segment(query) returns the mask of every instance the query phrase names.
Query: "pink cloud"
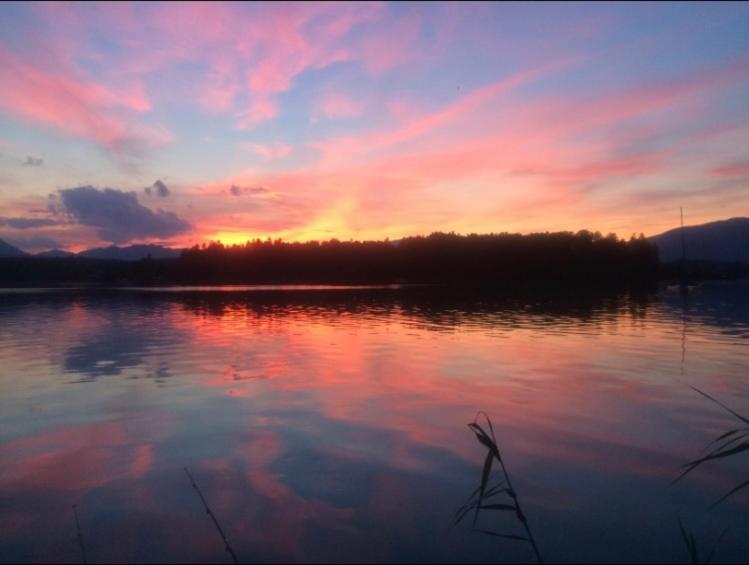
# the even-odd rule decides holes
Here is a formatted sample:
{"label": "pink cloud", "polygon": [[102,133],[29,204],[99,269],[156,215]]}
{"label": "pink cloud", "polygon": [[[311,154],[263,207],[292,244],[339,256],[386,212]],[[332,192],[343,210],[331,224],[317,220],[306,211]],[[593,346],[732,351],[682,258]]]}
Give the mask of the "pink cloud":
{"label": "pink cloud", "polygon": [[171,134],[158,127],[141,127],[132,125],[132,116],[150,110],[150,104],[142,87],[138,86],[124,91],[116,91],[73,75],[41,70],[7,49],[0,47],[0,66],[4,85],[0,92],[0,109],[11,114],[96,143],[111,151],[119,152],[131,150],[134,144],[159,145],[169,140]]}
{"label": "pink cloud", "polygon": [[239,78],[232,62],[219,59],[212,64],[206,83],[201,86],[198,96],[202,107],[212,112],[225,112],[230,111],[234,107],[236,98],[240,95],[242,88]]}
{"label": "pink cloud", "polygon": [[664,79],[638,85],[606,94],[568,100],[556,98],[548,98],[542,101],[543,106],[537,105],[530,107],[530,111],[535,115],[535,119],[546,128],[559,128],[569,131],[573,129],[581,130],[605,124],[611,124],[637,117],[642,117],[670,111],[686,104],[695,103],[706,98],[712,99],[720,89],[734,83],[749,79],[749,58],[744,58],[730,64],[710,68],[684,76]]}
{"label": "pink cloud", "polygon": [[348,95],[337,92],[327,92],[315,104],[315,112],[327,118],[348,118],[360,116],[364,110],[364,106],[362,102]]}
{"label": "pink cloud", "polygon": [[[203,79],[180,90],[180,102],[187,97],[210,111],[234,114],[239,128],[250,128],[279,116],[278,96],[291,89],[300,74],[345,61],[360,61],[369,72],[377,73],[398,63],[391,53],[397,46],[381,44],[381,26],[372,24],[384,23],[398,38],[411,36],[417,17],[393,19],[384,3],[372,2],[361,4],[312,2],[291,4],[281,3],[242,4],[190,2],[118,5],[112,4],[81,5],[57,4],[35,10],[40,20],[45,22],[48,33],[38,32],[39,57],[52,54],[71,67],[83,61],[104,65],[104,60],[113,63],[99,71],[105,82],[120,87],[158,73],[170,73],[177,63],[187,62],[204,69]],[[122,49],[104,58],[91,44],[91,39],[98,36],[106,28],[108,38]],[[174,96],[173,91],[159,86],[169,82],[162,79],[154,87],[164,97]],[[406,46],[399,38],[398,45]]]}
{"label": "pink cloud", "polygon": [[[463,231],[509,229],[548,229],[550,218],[564,217],[570,230],[585,225],[604,231],[639,231],[628,226],[650,226],[646,208],[629,206],[629,217],[622,210],[622,200],[649,185],[671,183],[682,174],[673,168],[684,147],[643,144],[655,135],[666,135],[683,124],[684,114],[714,98],[725,87],[745,79],[748,70],[740,63],[698,72],[688,76],[642,84],[627,90],[586,96],[528,96],[520,89],[535,80],[566,67],[568,60],[511,76],[468,93],[442,108],[416,116],[404,111],[395,126],[365,133],[332,138],[316,146],[323,152],[318,164],[292,174],[249,175],[244,182],[259,183],[281,193],[293,195],[303,212],[288,222],[280,222],[278,236],[300,238],[347,234],[357,237],[395,237],[439,228]],[[742,167],[717,168],[716,174],[742,173]],[[698,131],[692,138],[697,144],[710,142],[711,138],[701,139]],[[249,223],[254,212],[247,210]]]}
{"label": "pink cloud", "polygon": [[417,47],[423,23],[419,12],[413,12],[406,16],[398,19],[394,22],[388,23],[387,30],[380,33],[374,33],[364,36],[361,42],[360,53],[361,61],[364,69],[373,74],[378,75],[396,67],[403,65],[416,59],[419,53]]}
{"label": "pink cloud", "polygon": [[265,144],[259,143],[245,142],[240,145],[245,149],[258,155],[266,159],[276,159],[288,156],[293,151],[293,146],[288,144],[280,143]]}
{"label": "pink cloud", "polygon": [[269,96],[257,97],[251,101],[247,110],[239,114],[237,126],[240,130],[252,127],[262,122],[272,119],[278,115],[278,108],[277,104],[273,98]]}
{"label": "pink cloud", "polygon": [[749,162],[734,162],[715,167],[712,171],[713,175],[728,177],[749,177]]}
{"label": "pink cloud", "polygon": [[[675,109],[687,107],[715,94],[715,89],[749,77],[749,65],[741,62],[681,78],[641,85],[626,91],[581,98],[524,97],[518,88],[568,65],[568,60],[536,69],[522,72],[468,93],[441,109],[412,118],[407,116],[394,128],[350,136],[342,136],[314,144],[322,153],[321,166],[334,168],[343,163],[372,161],[390,157],[409,159],[429,148],[427,154],[440,155],[446,164],[451,162],[450,154],[460,155],[466,168],[475,167],[484,149],[468,153],[465,148],[485,147],[496,170],[544,172],[548,175],[587,178],[599,169],[601,177],[620,169],[643,166],[652,167],[665,156],[653,151],[648,155],[612,156],[601,159],[603,152],[612,150],[610,141],[586,141],[581,134],[600,135],[601,130],[631,119],[657,115],[666,116]],[[634,128],[629,143],[636,143],[639,135],[653,134],[654,128]]]}
{"label": "pink cloud", "polygon": [[307,4],[264,6],[265,26],[248,28],[241,25],[225,29],[228,46],[218,58],[219,64],[232,67],[234,73],[245,73],[245,85],[237,87],[235,83],[230,81],[223,86],[212,84],[208,87],[209,95],[204,97],[210,101],[216,101],[225,108],[227,100],[232,100],[243,92],[250,98],[249,106],[239,110],[238,123],[239,128],[248,128],[272,119],[278,115],[277,95],[289,90],[298,75],[311,69],[321,69],[335,63],[350,60],[353,56],[343,39],[357,25],[377,19],[381,16],[382,8],[377,4],[358,6],[311,3]]}
{"label": "pink cloud", "polygon": [[[582,60],[544,55],[546,63],[509,74],[505,78],[468,92],[455,89],[453,101],[435,108],[433,91],[419,101],[414,93],[381,103],[391,111],[371,130],[313,142],[322,159],[294,172],[267,173],[250,171],[229,177],[240,186],[269,186],[270,193],[231,201],[216,195],[206,196],[200,207],[200,229],[213,232],[243,226],[302,236],[307,233],[380,235],[391,229],[401,235],[435,226],[463,227],[492,228],[499,218],[508,223],[522,214],[550,217],[564,209],[576,219],[596,219],[595,213],[613,205],[614,195],[643,189],[642,184],[681,180],[672,163],[686,154],[668,142],[669,134],[686,144],[683,128],[696,107],[712,112],[721,91],[749,78],[748,60],[691,74],[656,80],[606,92],[555,89],[550,81],[534,84]],[[0,70],[12,88],[0,92],[0,104],[11,113],[117,150],[146,130],[132,124],[159,99],[155,91],[178,98],[233,117],[238,128],[251,128],[280,116],[285,94],[300,78],[340,62],[345,72],[369,72],[374,78],[399,65],[425,66],[459,40],[464,24],[451,31],[452,20],[443,18],[444,29],[434,26],[427,13],[414,10],[397,18],[380,4],[221,4],[217,7],[194,3],[175,6],[138,4],[122,9],[101,5],[88,9],[65,6],[74,16],[64,20],[72,56],[61,56],[65,71],[36,69],[17,56]],[[96,84],[67,64],[77,59],[93,65],[91,43],[74,41],[104,22],[113,43],[121,47],[111,68],[102,68]],[[311,105],[313,113],[334,119],[363,115],[366,105],[343,91],[324,91]],[[699,172],[729,177],[744,174],[743,164],[713,163],[714,155],[697,158]],[[280,159],[292,153],[289,144],[249,142],[240,146],[264,159]],[[205,71],[183,90],[172,88],[171,74],[185,63]],[[441,46],[427,49],[430,59],[426,60],[422,32],[428,29]],[[495,38],[469,38],[486,48]],[[613,188],[605,194],[595,192],[602,183]],[[456,4],[445,7],[446,12],[463,10]],[[149,80],[149,100],[142,85]],[[413,219],[411,209],[419,209],[418,220]],[[151,140],[160,132],[149,130]],[[0,52],[0,63],[9,56]]]}
{"label": "pink cloud", "polygon": [[[452,104],[431,113],[410,117],[393,129],[338,138],[313,144],[323,152],[323,163],[346,161],[363,152],[370,153],[390,149],[432,134],[441,128],[453,127],[458,129],[464,126],[466,116],[472,116],[474,123],[486,124],[486,111],[492,112],[492,106],[497,107],[500,98],[509,94],[531,81],[570,63],[565,60],[557,63],[548,64],[538,68],[520,72],[501,80],[479,88],[462,96]],[[449,136],[454,140],[457,129],[452,129]],[[415,107],[412,103],[407,107]]]}

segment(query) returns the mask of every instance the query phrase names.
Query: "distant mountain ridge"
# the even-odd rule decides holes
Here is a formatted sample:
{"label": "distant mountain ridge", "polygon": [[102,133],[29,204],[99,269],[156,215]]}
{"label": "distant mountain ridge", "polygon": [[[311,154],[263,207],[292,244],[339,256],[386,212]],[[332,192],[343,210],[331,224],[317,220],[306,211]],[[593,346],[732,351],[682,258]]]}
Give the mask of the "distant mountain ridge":
{"label": "distant mountain ridge", "polygon": [[[736,217],[725,220],[684,227],[685,252],[687,261],[704,261],[749,263],[749,217]],[[682,235],[681,228],[675,228],[658,235],[647,238],[658,246],[660,262],[679,261],[682,257]]]}
{"label": "distant mountain ridge", "polygon": [[27,253],[13,246],[1,239],[0,240],[0,258],[13,257],[20,257],[27,256]]}
{"label": "distant mountain ridge", "polygon": [[38,253],[34,256],[44,258],[56,258],[71,257],[75,256],[75,253],[63,250],[57,249],[53,249],[48,251]]}
{"label": "distant mountain ridge", "polygon": [[154,259],[162,259],[175,258],[180,256],[182,250],[169,248],[153,244],[139,244],[125,247],[112,246],[100,248],[95,248],[83,251],[77,254],[78,257],[97,259],[109,259],[127,261],[137,261],[149,256]]}
{"label": "distant mountain ridge", "polygon": [[178,258],[183,250],[170,248],[154,244],[139,244],[122,247],[113,246],[89,249],[76,254],[65,250],[55,249],[34,254],[28,253],[0,239],[0,258],[23,257],[54,258],[80,257],[84,258],[127,261],[138,261],[149,256],[154,259]]}

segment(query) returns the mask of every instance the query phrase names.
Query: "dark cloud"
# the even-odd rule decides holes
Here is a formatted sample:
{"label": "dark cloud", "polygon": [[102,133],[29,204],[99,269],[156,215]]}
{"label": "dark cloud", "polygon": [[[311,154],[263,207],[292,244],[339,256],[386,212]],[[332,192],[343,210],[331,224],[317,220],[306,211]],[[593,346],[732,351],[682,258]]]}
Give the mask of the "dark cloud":
{"label": "dark cloud", "polygon": [[57,225],[60,223],[54,219],[44,218],[31,218],[17,217],[13,218],[5,217],[0,217],[0,225],[7,226],[16,229],[30,229]]}
{"label": "dark cloud", "polygon": [[239,196],[256,194],[269,192],[267,188],[261,186],[247,187],[241,187],[237,185],[232,185],[229,189],[230,194],[234,196]]}
{"label": "dark cloud", "polygon": [[32,251],[43,250],[62,247],[59,241],[45,236],[31,236],[27,237],[14,235],[9,237],[2,237],[7,241],[14,246],[25,251]]}
{"label": "dark cloud", "polygon": [[154,181],[153,187],[156,191],[156,194],[160,197],[164,198],[169,196],[170,192],[168,188],[161,180]]}
{"label": "dark cloud", "polygon": [[145,193],[149,196],[155,192],[158,197],[165,198],[169,196],[171,192],[165,183],[160,180],[156,180],[152,186],[147,187],[144,189]]}
{"label": "dark cloud", "polygon": [[24,166],[37,167],[43,166],[44,162],[42,158],[35,157],[31,156],[27,156],[25,160],[22,163]]}
{"label": "dark cloud", "polygon": [[51,209],[67,214],[82,225],[94,227],[101,238],[114,243],[122,243],[135,239],[149,237],[168,238],[184,232],[191,228],[190,223],[171,212],[160,210],[154,211],[140,204],[135,193],[108,188],[98,189],[90,186],[59,190],[60,202],[52,202]]}

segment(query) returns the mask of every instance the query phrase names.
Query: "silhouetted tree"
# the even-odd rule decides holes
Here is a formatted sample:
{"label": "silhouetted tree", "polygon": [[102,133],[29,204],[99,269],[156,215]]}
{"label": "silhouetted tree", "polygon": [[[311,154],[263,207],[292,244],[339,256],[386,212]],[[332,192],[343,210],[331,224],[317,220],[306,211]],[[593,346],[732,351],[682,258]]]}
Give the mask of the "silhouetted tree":
{"label": "silhouetted tree", "polygon": [[600,233],[582,230],[578,232],[541,233],[526,235],[505,233],[460,235],[440,232],[393,241],[330,241],[286,242],[279,239],[254,239],[243,244],[225,245],[220,242],[203,243],[184,251],[178,259],[145,259],[139,262],[101,261],[79,258],[44,259],[38,258],[16,258],[0,261],[0,284],[34,285],[39,284],[207,284],[298,283],[397,283],[516,284],[556,285],[565,284],[620,284],[651,280],[659,277],[657,249],[641,235],[624,241],[612,233],[604,237]]}

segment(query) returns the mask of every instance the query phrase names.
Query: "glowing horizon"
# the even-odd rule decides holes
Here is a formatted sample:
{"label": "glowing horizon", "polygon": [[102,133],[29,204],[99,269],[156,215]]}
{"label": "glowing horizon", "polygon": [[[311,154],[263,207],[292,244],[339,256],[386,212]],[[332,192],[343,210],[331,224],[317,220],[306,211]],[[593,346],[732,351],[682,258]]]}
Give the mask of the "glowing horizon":
{"label": "glowing horizon", "polygon": [[495,233],[593,230],[628,237],[633,233],[653,235],[677,225],[682,205],[689,225],[749,214],[749,3],[636,4],[416,3],[90,3],[3,3],[0,14],[0,238],[26,250],[81,249],[112,244],[159,243],[181,248],[216,239],[228,244],[269,237],[291,241],[400,238],[440,231]]}

